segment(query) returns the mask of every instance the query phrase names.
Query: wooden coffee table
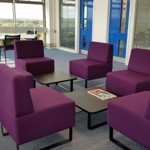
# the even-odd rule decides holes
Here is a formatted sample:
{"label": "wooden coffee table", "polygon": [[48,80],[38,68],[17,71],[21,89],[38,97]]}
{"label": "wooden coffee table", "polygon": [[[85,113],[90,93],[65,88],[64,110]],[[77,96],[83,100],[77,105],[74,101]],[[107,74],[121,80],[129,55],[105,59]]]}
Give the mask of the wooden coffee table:
{"label": "wooden coffee table", "polygon": [[108,102],[113,98],[110,99],[110,98],[106,100],[102,100],[99,98],[88,93],[88,91],[98,89],[100,89],[100,87],[95,87],[93,88],[89,88],[81,90],[76,91],[69,93],[65,93],[64,95],[75,101],[75,105],[79,108],[84,111],[88,114],[88,121],[87,126],[89,130],[94,129],[98,127],[106,124],[108,122],[106,121],[102,122],[94,125],[92,125],[92,121],[91,120],[92,114],[94,114],[107,110],[107,106]]}
{"label": "wooden coffee table", "polygon": [[[61,71],[57,71],[56,69],[56,71],[49,73],[42,74],[38,75],[35,75],[33,78],[35,83],[36,82],[37,82],[44,85],[49,86],[50,84],[54,84],[58,85],[58,83],[68,81],[70,81],[70,91],[73,91],[73,80],[76,80],[77,78],[77,77]],[[61,86],[63,88],[66,90],[67,90],[67,89]]]}

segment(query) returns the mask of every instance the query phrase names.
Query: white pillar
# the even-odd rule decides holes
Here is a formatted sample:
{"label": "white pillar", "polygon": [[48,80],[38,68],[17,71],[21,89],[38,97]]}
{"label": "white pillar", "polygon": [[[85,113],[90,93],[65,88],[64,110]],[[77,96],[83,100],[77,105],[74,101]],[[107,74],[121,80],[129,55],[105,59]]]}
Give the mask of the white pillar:
{"label": "white pillar", "polygon": [[102,42],[108,42],[109,25],[109,15],[110,11],[109,13],[110,7],[109,9],[110,5],[110,0],[94,0],[93,7],[93,34],[92,39],[93,41]]}
{"label": "white pillar", "polygon": [[57,0],[46,0],[45,3],[46,19],[46,26],[47,30],[46,39],[46,45],[50,47],[55,47],[56,45],[56,13],[55,15],[56,3],[55,5],[56,1]]}
{"label": "white pillar", "polygon": [[128,32],[128,36],[126,50],[126,54],[125,63],[127,66],[129,61],[131,50],[132,49],[134,44],[134,40],[135,28],[136,16],[137,8],[136,10],[137,6],[137,0],[130,0],[130,8],[129,19]]}

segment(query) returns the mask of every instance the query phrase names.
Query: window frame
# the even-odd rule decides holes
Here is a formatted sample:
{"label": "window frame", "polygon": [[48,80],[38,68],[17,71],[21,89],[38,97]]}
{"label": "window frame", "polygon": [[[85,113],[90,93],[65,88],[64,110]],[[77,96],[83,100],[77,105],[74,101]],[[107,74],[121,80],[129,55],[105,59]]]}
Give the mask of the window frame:
{"label": "window frame", "polygon": [[0,0],[0,2],[9,3],[13,3],[13,0]]}
{"label": "window frame", "polygon": [[16,26],[16,11],[15,7],[17,7],[14,5],[18,3],[23,4],[32,4],[37,5],[35,4],[40,5],[42,5],[43,13],[43,27],[37,27],[37,30],[41,32],[43,32],[44,36],[44,42],[46,39],[46,30],[47,32],[46,25],[46,19],[45,21],[46,16],[45,7],[46,9],[45,4],[45,0],[42,0],[42,2],[38,2],[30,0],[28,1],[22,0],[24,1],[14,0],[0,0],[0,3],[11,3],[13,8],[12,7],[13,19],[12,17],[13,21],[12,23],[15,25],[13,27],[2,27],[1,34],[2,32],[6,33],[8,32],[9,34],[9,32],[8,28],[11,29],[9,30],[13,32],[11,33],[16,33],[19,28],[19,32],[22,33],[24,33],[24,29],[25,30],[29,27],[21,27],[21,28]]}
{"label": "window frame", "polygon": [[46,27],[46,22],[45,17],[46,19],[45,8],[45,0],[42,0],[42,2],[38,2],[30,0],[28,1],[21,0],[23,1],[17,0],[15,0],[15,2],[12,0],[0,0],[0,4],[1,2],[8,3],[12,3],[13,7],[12,13],[14,14],[13,17],[14,22],[13,22],[15,25],[16,21],[16,14],[15,5],[16,3],[27,4],[35,4],[42,5],[43,11],[43,27]]}
{"label": "window frame", "polygon": [[36,1],[28,0],[29,1],[21,0],[16,0],[15,4],[16,3],[20,3],[27,4],[36,4],[45,5],[45,0],[40,1],[42,2],[37,1],[36,3]]}

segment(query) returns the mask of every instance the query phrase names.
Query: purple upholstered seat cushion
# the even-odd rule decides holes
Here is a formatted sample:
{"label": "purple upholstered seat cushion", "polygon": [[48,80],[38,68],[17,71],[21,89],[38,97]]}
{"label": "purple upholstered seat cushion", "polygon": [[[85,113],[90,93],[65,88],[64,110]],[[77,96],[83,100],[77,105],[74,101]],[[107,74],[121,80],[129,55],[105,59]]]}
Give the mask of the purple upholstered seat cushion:
{"label": "purple upholstered seat cushion", "polygon": [[69,67],[70,65],[70,74],[72,74],[84,79],[88,80],[102,77],[105,77],[107,72],[113,71],[112,70],[112,64],[109,64],[98,61],[91,59],[78,59],[76,60],[72,60],[68,63],[70,63]]}
{"label": "purple upholstered seat cushion", "polygon": [[29,72],[34,75],[45,73],[52,72],[54,71],[54,60],[49,58],[43,57],[36,57],[38,58],[33,58],[35,59],[31,58],[17,59],[15,60],[17,69],[18,67],[26,70]]}
{"label": "purple upholstered seat cushion", "polygon": [[130,58],[128,68],[130,70],[136,71],[144,74],[150,75],[150,68],[149,70],[150,62],[150,51],[148,50],[141,49],[137,48],[133,48],[135,49],[132,49]]}
{"label": "purple upholstered seat cushion", "polygon": [[95,42],[91,42],[89,46],[88,53],[88,54],[87,58],[99,61],[106,63],[112,63],[113,49],[113,45],[111,44],[105,43]]}
{"label": "purple upholstered seat cushion", "polygon": [[143,74],[138,72],[127,70],[121,70],[119,71],[111,72],[107,74],[106,83],[106,89],[119,96],[127,95],[130,94],[146,90],[150,90],[150,76],[148,75]]}
{"label": "purple upholstered seat cushion", "polygon": [[29,86],[28,82],[29,82],[27,77],[22,75],[22,74],[14,69],[8,67],[8,66],[0,64],[0,83],[2,87],[0,91],[1,103],[0,101],[1,108],[5,109],[9,112],[13,114],[14,116],[19,117],[23,115],[32,113],[33,111],[33,107],[31,97],[29,91]]}
{"label": "purple upholstered seat cushion", "polygon": [[145,117],[150,120],[150,98],[149,100],[148,105],[146,110]]}
{"label": "purple upholstered seat cushion", "polygon": [[14,45],[15,53],[15,57],[18,58],[27,58],[40,57],[44,57],[44,50],[43,41],[39,40],[23,40],[19,41],[15,41]]}
{"label": "purple upholstered seat cushion", "polygon": [[[18,127],[17,132],[18,133],[17,138],[14,137],[16,142],[19,144],[23,144],[24,143],[50,134],[69,128],[73,127],[75,124],[75,103],[71,100],[60,93],[50,88],[45,86],[36,88],[30,90],[31,95],[33,102],[34,113],[32,114],[17,120]],[[30,124],[32,125],[30,127],[29,123]]]}
{"label": "purple upholstered seat cushion", "polygon": [[150,149],[150,141],[149,143],[150,135],[149,129],[150,127],[150,122],[149,120],[145,118],[145,114],[149,101],[150,96],[150,92],[149,91],[145,91],[143,92],[137,93],[115,99],[108,103],[108,114],[107,121],[110,126],[128,137],[133,140],[142,145],[143,145],[149,149]]}

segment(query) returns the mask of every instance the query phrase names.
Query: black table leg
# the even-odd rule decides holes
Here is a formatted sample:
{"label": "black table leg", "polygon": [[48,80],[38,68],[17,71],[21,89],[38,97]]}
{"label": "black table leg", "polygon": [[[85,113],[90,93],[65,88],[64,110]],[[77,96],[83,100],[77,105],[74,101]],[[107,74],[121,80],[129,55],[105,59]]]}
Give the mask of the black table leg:
{"label": "black table leg", "polygon": [[70,80],[70,92],[74,91],[73,90],[73,80]]}
{"label": "black table leg", "polygon": [[49,84],[44,84],[48,87],[49,87]]}
{"label": "black table leg", "polygon": [[101,126],[107,124],[107,121],[102,122],[95,125],[92,125],[91,116],[93,115],[90,113],[88,113],[88,126],[87,124],[89,130],[90,129],[91,130]]}

